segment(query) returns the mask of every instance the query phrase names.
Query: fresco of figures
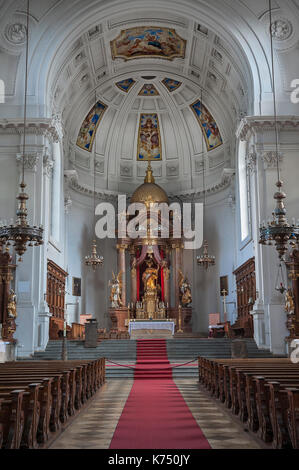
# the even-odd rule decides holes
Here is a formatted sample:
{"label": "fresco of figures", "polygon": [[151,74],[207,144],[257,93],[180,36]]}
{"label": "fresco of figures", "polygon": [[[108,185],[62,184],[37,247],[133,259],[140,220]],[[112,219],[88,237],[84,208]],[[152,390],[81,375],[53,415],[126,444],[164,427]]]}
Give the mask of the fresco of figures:
{"label": "fresco of figures", "polygon": [[191,105],[191,110],[192,109],[199,123],[204,134],[205,140],[207,146],[207,150],[210,151],[218,147],[223,144],[223,141],[218,127],[216,122],[211,114],[204,104],[202,104],[200,100],[198,100]]}
{"label": "fresco of figures", "polygon": [[159,94],[158,90],[157,90],[153,84],[144,84],[142,88],[138,94],[140,96],[158,96]]}
{"label": "fresco of figures", "polygon": [[90,152],[92,151],[93,144],[97,129],[100,122],[106,109],[107,109],[107,105],[103,104],[102,102],[98,101],[96,104],[90,111],[83,122],[78,135],[77,141],[77,145],[81,148]]}
{"label": "fresco of figures", "polygon": [[182,84],[182,82],[169,78],[164,78],[162,81],[162,82],[168,90],[170,92],[172,92],[179,88]]}
{"label": "fresco of figures", "polygon": [[140,119],[139,131],[138,138],[138,145],[137,160],[141,161],[148,160],[162,160],[161,140],[160,133],[158,115],[156,114],[141,114]]}
{"label": "fresco of figures", "polygon": [[121,31],[120,35],[115,40],[111,41],[111,45],[112,59],[121,58],[126,60],[143,57],[161,57],[170,60],[177,58],[184,58],[185,54],[186,41],[181,38],[174,29],[172,29],[161,27],[136,27]]}
{"label": "fresco of figures", "polygon": [[123,91],[127,93],[129,92],[129,91],[136,82],[132,78],[128,78],[116,83],[116,86]]}

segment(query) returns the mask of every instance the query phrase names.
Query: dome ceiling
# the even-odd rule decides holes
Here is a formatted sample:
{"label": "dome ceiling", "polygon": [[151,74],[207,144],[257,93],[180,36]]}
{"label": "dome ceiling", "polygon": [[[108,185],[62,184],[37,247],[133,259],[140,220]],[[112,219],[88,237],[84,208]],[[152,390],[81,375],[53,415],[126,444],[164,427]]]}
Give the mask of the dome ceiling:
{"label": "dome ceiling", "polygon": [[[268,105],[271,101],[271,84],[269,71],[267,39],[268,2],[264,0],[252,0],[249,5],[240,0],[207,1],[183,0],[176,2],[169,0],[153,0],[149,9],[147,0],[75,1],[62,0],[31,0],[30,74],[29,78],[32,106],[28,108],[34,117],[60,117],[64,132],[65,169],[76,172],[77,186],[84,189],[92,188],[92,138],[90,148],[84,148],[84,139],[77,145],[82,124],[95,103],[95,95],[103,107],[103,114],[99,118],[96,140],[97,188],[103,191],[132,193],[144,178],[146,163],[138,160],[141,139],[142,117],[152,116],[157,161],[152,164],[156,181],[170,194],[198,191],[202,190],[202,168],[205,161],[207,187],[221,188],[226,174],[235,167],[235,130],[243,115],[272,113]],[[0,0],[3,10],[3,16],[0,22],[1,50],[11,58],[6,74],[14,76],[18,66],[18,73],[15,79],[7,81],[8,96],[23,92],[23,58],[22,27],[24,16],[19,0],[13,0],[8,4]],[[299,38],[294,34],[297,9],[288,2],[276,0],[275,22],[285,18],[291,26],[282,36],[277,28],[275,38],[276,47],[286,64]],[[216,125],[210,126],[210,135],[206,134],[198,116],[198,103],[200,99]],[[287,78],[282,76],[284,89],[289,86]],[[210,149],[207,139],[215,141]],[[289,101],[288,94],[281,99]]]}
{"label": "dome ceiling", "polygon": [[[208,115],[203,122],[203,128],[196,112],[196,104],[200,113],[201,88],[191,80],[172,74],[171,80],[159,71],[150,78],[142,73],[132,74],[126,78],[116,76],[113,81],[108,80],[98,87],[97,94],[96,123],[93,105],[72,130],[70,161],[70,168],[78,171],[82,183],[88,186],[93,166],[93,151],[96,147],[97,183],[99,187],[115,191],[124,191],[129,194],[134,186],[138,186],[144,178],[146,166],[146,158],[148,147],[153,161],[154,178],[170,193],[187,191],[195,187],[200,188],[202,183],[203,157],[207,174],[207,181],[213,184],[221,179],[224,167],[230,166],[230,159],[227,129],[222,117],[218,112],[216,102],[207,94],[203,96],[203,109]],[[220,134],[214,137],[208,129],[211,122]],[[96,143],[93,139],[96,133]]]}
{"label": "dome ceiling", "polygon": [[[53,83],[52,93],[54,107],[61,113],[69,138],[69,169],[76,170],[81,185],[90,187],[93,164],[92,146],[95,135],[92,119],[94,113],[95,93],[101,108],[96,125],[96,150],[97,186],[102,189],[131,194],[144,178],[146,166],[142,161],[139,150],[142,145],[142,125],[150,116],[156,128],[156,152],[154,156],[153,170],[156,180],[169,194],[182,193],[202,189],[203,158],[205,162],[207,184],[211,187],[223,182],[223,169],[231,167],[234,153],[231,143],[237,120],[248,112],[250,105],[245,89],[250,88],[250,79],[243,71],[240,60],[218,36],[204,26],[184,18],[173,17],[162,13],[160,18],[152,19],[152,14],[144,12],[142,22],[133,16],[112,19],[106,23],[96,24],[81,36],[67,53]],[[201,96],[206,120],[202,123],[199,117]]]}

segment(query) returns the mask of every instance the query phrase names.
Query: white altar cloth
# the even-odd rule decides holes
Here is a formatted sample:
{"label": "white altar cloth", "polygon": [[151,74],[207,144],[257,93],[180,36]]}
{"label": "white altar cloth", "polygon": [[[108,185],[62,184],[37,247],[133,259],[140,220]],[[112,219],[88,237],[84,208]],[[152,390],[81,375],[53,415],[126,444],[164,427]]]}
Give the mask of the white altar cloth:
{"label": "white altar cloth", "polygon": [[143,329],[154,330],[154,329],[159,330],[169,330],[173,333],[171,334],[173,335],[175,331],[175,323],[172,321],[158,321],[152,320],[154,321],[130,321],[128,331],[130,335],[133,329],[134,330],[139,330]]}

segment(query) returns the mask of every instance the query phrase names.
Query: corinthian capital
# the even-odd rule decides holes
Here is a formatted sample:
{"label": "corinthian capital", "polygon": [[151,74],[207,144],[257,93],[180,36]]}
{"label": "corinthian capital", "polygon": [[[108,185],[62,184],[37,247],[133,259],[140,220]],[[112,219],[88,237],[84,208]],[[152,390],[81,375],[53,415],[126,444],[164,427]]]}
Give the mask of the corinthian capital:
{"label": "corinthian capital", "polygon": [[54,163],[51,157],[47,151],[46,151],[43,157],[43,168],[44,174],[48,176],[49,177],[51,177],[53,172]]}
{"label": "corinthian capital", "polygon": [[37,170],[37,166],[41,156],[40,154],[36,152],[31,152],[33,153],[25,154],[23,159],[23,154],[17,154],[16,158],[17,160],[17,166],[22,167],[24,160],[24,166],[25,170],[30,170],[28,171],[36,172]]}

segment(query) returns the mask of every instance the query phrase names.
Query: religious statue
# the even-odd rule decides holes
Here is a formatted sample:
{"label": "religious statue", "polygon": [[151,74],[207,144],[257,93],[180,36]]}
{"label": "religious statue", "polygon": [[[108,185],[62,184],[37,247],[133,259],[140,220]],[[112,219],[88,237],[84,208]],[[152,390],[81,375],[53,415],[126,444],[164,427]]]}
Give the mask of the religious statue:
{"label": "religious statue", "polygon": [[185,278],[182,272],[183,271],[179,271],[179,285],[180,293],[181,303],[183,307],[188,307],[190,306],[192,302],[191,287],[189,283],[187,278]]}
{"label": "religious statue", "polygon": [[136,278],[136,271],[137,261],[136,256],[134,256],[131,263],[131,274],[132,278]]}
{"label": "religious statue", "polygon": [[121,279],[122,275],[122,271],[117,275],[119,276],[115,276],[114,272],[112,270],[113,282],[109,281],[109,287],[111,287],[110,294],[111,307],[114,308],[118,308],[123,306],[121,299],[122,282]]}
{"label": "religious statue", "polygon": [[292,293],[292,289],[288,289],[286,292],[285,297],[285,311],[290,314],[293,314],[295,309],[294,301]]}
{"label": "religious statue", "polygon": [[145,291],[156,290],[156,284],[158,277],[158,269],[153,267],[153,261],[151,257],[147,262],[147,267],[143,274],[142,278],[144,285],[144,289]]}
{"label": "religious statue", "polygon": [[16,297],[15,292],[11,289],[9,294],[8,299],[7,309],[8,317],[14,319],[17,317],[16,306]]}
{"label": "religious statue", "polygon": [[171,279],[170,278],[170,270],[168,266],[168,264],[166,260],[163,260],[162,262],[162,266],[164,273],[166,281],[167,280]]}

